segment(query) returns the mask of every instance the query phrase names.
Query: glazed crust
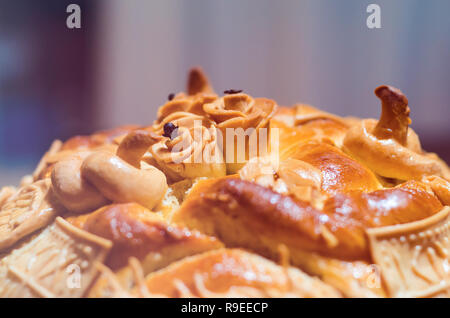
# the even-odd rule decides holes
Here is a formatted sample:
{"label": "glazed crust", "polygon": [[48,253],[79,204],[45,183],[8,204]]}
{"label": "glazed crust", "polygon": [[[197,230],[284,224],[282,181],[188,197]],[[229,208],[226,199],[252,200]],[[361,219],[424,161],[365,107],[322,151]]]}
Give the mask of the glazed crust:
{"label": "glazed crust", "polygon": [[340,293],[330,286],[326,285],[316,278],[312,278],[292,267],[284,268],[259,256],[237,249],[223,249],[198,255],[173,264],[165,269],[148,276],[145,283],[150,293],[171,297],[340,297]]}
{"label": "glazed crust", "polygon": [[409,116],[410,112],[408,105],[408,100],[401,91],[391,86],[384,85],[375,89],[376,96],[380,98],[382,105],[382,112],[379,121],[367,119],[354,126],[347,132],[343,144],[345,150],[358,160],[365,163],[368,167],[381,176],[403,180],[420,180],[424,177],[435,175],[450,180],[450,168],[434,154],[428,154],[422,150],[418,136],[409,127],[411,120]]}
{"label": "glazed crust", "polygon": [[321,188],[325,192],[332,195],[343,192],[358,191],[368,192],[383,188],[373,172],[341,151],[337,148],[327,143],[314,141],[308,141],[297,146],[297,151],[290,157],[292,158],[304,161],[319,169],[323,175]]}
{"label": "glazed crust", "polygon": [[[19,187],[5,187],[0,190],[0,296],[177,297],[357,297],[450,296],[450,277],[448,273],[450,230],[450,169],[438,156],[424,151],[418,137],[410,127],[408,100],[398,89],[384,85],[377,88],[374,93],[381,99],[382,112],[379,120],[340,117],[304,104],[284,107],[267,98],[254,98],[240,90],[227,90],[222,97],[216,94],[202,70],[196,67],[189,73],[186,93],[170,94],[167,102],[159,108],[156,121],[148,127],[125,126],[87,136],[76,136],[65,142],[55,140],[32,174],[24,177]],[[83,287],[74,291],[66,289],[67,263],[78,265],[82,273]],[[267,128],[268,147],[264,148],[264,140],[258,140],[257,154],[250,149],[249,140]],[[240,128],[247,136],[227,135],[227,128]],[[238,150],[237,138],[246,146]]]}
{"label": "glazed crust", "polygon": [[98,132],[94,134],[85,136],[76,136],[69,139],[63,143],[61,150],[71,150],[90,149],[115,142],[116,138],[123,136],[140,127],[135,125],[126,125],[128,126],[123,126],[113,129]]}
{"label": "glazed crust", "polygon": [[[162,219],[139,204],[131,203],[127,204],[116,204],[105,206],[92,213],[68,219],[72,224],[88,232],[112,241],[113,245],[112,251],[107,259],[106,264],[115,271],[127,265],[129,257],[135,257],[143,262],[145,271],[147,273],[175,259],[200,252],[221,247],[221,243],[215,238],[203,235],[195,231],[190,231],[181,227],[171,226]],[[158,258],[152,258],[151,254],[161,253],[165,252],[165,258],[158,262]]]}
{"label": "glazed crust", "polygon": [[326,201],[322,212],[306,203],[278,193],[254,183],[234,178],[226,178],[217,180],[200,182],[193,190],[180,209],[174,216],[173,221],[218,237],[231,246],[244,246],[274,258],[278,244],[285,244],[290,250],[294,263],[296,250],[310,251],[343,259],[371,260],[365,233],[366,228],[376,227],[410,222],[422,219],[439,211],[443,207],[438,199],[417,185],[411,184],[392,189],[375,191],[370,193],[358,192],[337,195]]}

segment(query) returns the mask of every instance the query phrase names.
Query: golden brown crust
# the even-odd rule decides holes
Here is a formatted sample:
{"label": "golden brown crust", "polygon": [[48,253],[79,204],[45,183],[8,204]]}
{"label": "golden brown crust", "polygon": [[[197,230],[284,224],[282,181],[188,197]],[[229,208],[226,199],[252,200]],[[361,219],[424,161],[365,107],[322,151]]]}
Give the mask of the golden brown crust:
{"label": "golden brown crust", "polygon": [[84,212],[88,212],[107,204],[109,201],[105,196],[84,178],[81,176],[81,166],[83,162],[91,153],[89,152],[78,152],[73,155],[61,160],[54,164],[51,172],[52,188],[56,196],[62,205],[63,205],[70,211],[79,213]]}
{"label": "golden brown crust", "polygon": [[174,264],[165,269],[155,273],[146,278],[146,285],[150,293],[159,294],[168,297],[341,297],[338,291],[316,279],[308,276],[295,268],[283,268],[259,256],[238,249],[227,249],[210,252],[189,258]]}
{"label": "golden brown crust", "polygon": [[424,177],[434,175],[450,180],[450,170],[446,164],[434,155],[425,153],[422,149],[417,135],[408,127],[410,123],[408,101],[404,95],[397,89],[389,86],[379,86],[374,92],[382,100],[382,113],[379,121],[370,119],[364,120],[354,126],[347,132],[343,144],[344,150],[353,157],[362,162],[376,173],[384,177],[402,180],[420,180]]}
{"label": "golden brown crust", "polygon": [[298,145],[296,151],[292,156],[292,158],[304,161],[319,169],[322,173],[322,190],[330,194],[335,194],[341,192],[346,192],[359,190],[364,192],[373,191],[381,188],[381,185],[372,171],[350,157],[334,146],[324,142],[310,141]]}
{"label": "golden brown crust", "polygon": [[167,190],[167,183],[165,175],[155,167],[149,166],[145,169],[137,169],[121,159],[117,156],[107,152],[98,151],[91,154],[83,161],[80,169],[82,178],[86,179],[100,191],[102,195],[111,201],[121,203],[135,202],[140,204],[149,209],[155,208],[162,200]]}
{"label": "golden brown crust", "polygon": [[204,73],[201,68],[195,67],[190,70],[187,83],[187,94],[183,93],[177,94],[158,109],[156,124],[160,123],[162,121],[168,116],[177,112],[186,112],[198,115],[205,115],[203,108],[204,104],[213,102],[218,98]]}
{"label": "golden brown crust", "polygon": [[88,136],[76,136],[71,138],[63,143],[61,150],[69,150],[90,149],[106,144],[110,143],[114,143],[117,137],[125,135],[133,130],[139,128],[139,126],[133,125],[127,125],[112,129],[98,132]]}
{"label": "golden brown crust", "polygon": [[[86,231],[109,240],[113,242],[113,246],[112,251],[106,262],[108,266],[115,270],[125,266],[128,262],[128,257],[135,257],[143,262],[147,261],[145,268],[146,272],[154,269],[157,259],[154,260],[148,255],[152,253],[161,253],[169,248],[175,253],[175,249],[185,249],[184,255],[193,255],[195,250],[198,252],[220,247],[222,246],[216,239],[201,234],[195,231],[191,231],[175,226],[171,226],[151,212],[140,205],[135,203],[127,204],[115,204],[104,207],[90,214],[69,218],[70,222]],[[169,260],[161,260],[161,262],[166,262]]]}
{"label": "golden brown crust", "polygon": [[308,204],[277,193],[269,189],[253,183],[235,178],[227,178],[218,180],[199,182],[173,217],[173,221],[218,237],[231,246],[244,246],[273,257],[277,244],[286,244],[294,257],[296,250],[304,250],[345,259],[369,260],[369,250],[364,232],[365,228],[404,223],[422,219],[440,210],[442,206],[437,198],[430,194],[419,186],[405,185],[394,189],[380,190],[369,193],[357,192],[349,194],[340,194],[325,201],[323,211],[319,211]]}
{"label": "golden brown crust", "polygon": [[195,67],[190,70],[188,77],[187,84],[187,93],[190,95],[195,95],[200,93],[204,93],[206,94],[211,93],[215,92],[214,91],[207,77],[203,71],[200,67]]}
{"label": "golden brown crust", "polygon": [[328,119],[317,119],[305,122],[303,125],[296,127],[292,127],[286,124],[286,123],[275,118],[270,121],[270,127],[271,129],[275,128],[279,130],[279,152],[280,160],[291,158],[297,150],[298,145],[307,142],[313,142],[326,143],[335,147],[341,149],[342,142],[348,130],[349,129],[338,122]]}
{"label": "golden brown crust", "polygon": [[408,100],[401,91],[391,86],[383,85],[376,88],[374,92],[377,97],[379,97],[382,102],[382,112],[379,120],[372,133],[378,138],[383,139],[393,138],[402,145],[406,145],[407,141],[407,134],[408,128],[411,123],[409,116],[410,112],[408,105]]}
{"label": "golden brown crust", "polygon": [[[379,139],[372,133],[376,124],[376,120],[364,120],[358,125],[349,130],[344,139],[344,148],[350,155],[366,165],[373,171],[381,176],[403,180],[408,180],[412,179],[421,180],[424,176],[435,175],[447,178],[449,174],[446,164],[429,155],[425,154],[420,148],[420,144],[415,142],[409,143],[407,147],[401,145],[394,139]],[[411,129],[408,132],[408,140],[418,140],[415,134]]]}
{"label": "golden brown crust", "polygon": [[[219,97],[200,68],[193,68],[189,74],[186,93],[170,94],[166,103],[159,108],[156,121],[148,127],[126,126],[85,136],[76,136],[63,143],[57,139],[40,161],[33,174],[23,178],[19,189],[6,187],[0,190],[0,296],[52,297],[56,296],[123,297],[406,297],[450,296],[450,278],[448,271],[450,233],[449,229],[450,169],[437,155],[423,151],[418,137],[410,127],[408,100],[398,89],[384,85],[377,88],[374,94],[381,99],[382,112],[379,120],[340,117],[304,104],[297,104],[292,107],[279,107],[275,101],[264,98],[254,98],[240,90],[229,90]],[[65,267],[70,261],[81,269],[83,287],[74,291],[65,288],[69,273]],[[264,257],[281,261],[279,266]],[[59,217],[64,213],[71,224]]]}
{"label": "golden brown crust", "polygon": [[442,204],[446,206],[450,206],[450,182],[444,179],[437,176],[431,176],[424,178],[424,182],[429,185],[435,194],[440,200]]}
{"label": "golden brown crust", "polygon": [[52,189],[62,205],[70,211],[79,213],[90,211],[110,202],[126,203],[131,202],[136,202],[150,209],[156,208],[163,199],[167,190],[166,176],[159,170],[153,166],[148,165],[140,169],[129,164],[111,152],[95,150],[96,151],[80,151],[65,158],[55,164],[51,173]]}
{"label": "golden brown crust", "polygon": [[296,109],[293,107],[282,106],[278,106],[278,108],[275,113],[272,120],[283,123],[284,124],[289,127],[294,127]]}
{"label": "golden brown crust", "polygon": [[42,158],[32,175],[34,181],[35,181],[50,177],[54,164],[71,156],[80,151],[87,152],[85,151],[100,150],[115,153],[117,148],[118,141],[128,133],[138,128],[139,126],[129,125],[127,126],[122,126],[114,129],[98,132],[88,136],[76,136],[69,139],[63,143],[59,140],[55,140],[52,144],[50,148]]}
{"label": "golden brown crust", "polygon": [[[297,104],[290,108],[283,107],[281,110],[277,111],[273,119],[276,126],[281,122],[286,126],[284,128],[291,134],[294,132],[297,137],[294,143],[312,139],[318,140],[322,140],[326,139],[330,141],[334,144],[340,147],[347,131],[358,119],[352,120],[344,118],[325,112],[306,104]],[[286,129],[287,127],[295,129]]]}
{"label": "golden brown crust", "polygon": [[213,94],[205,94],[201,93],[194,95],[186,95],[183,93],[179,93],[175,98],[163,105],[158,109],[157,116],[156,124],[162,122],[165,118],[174,113],[181,112],[186,112],[198,115],[205,115],[205,112],[203,110],[203,105],[207,103],[211,103],[217,99],[217,95]]}

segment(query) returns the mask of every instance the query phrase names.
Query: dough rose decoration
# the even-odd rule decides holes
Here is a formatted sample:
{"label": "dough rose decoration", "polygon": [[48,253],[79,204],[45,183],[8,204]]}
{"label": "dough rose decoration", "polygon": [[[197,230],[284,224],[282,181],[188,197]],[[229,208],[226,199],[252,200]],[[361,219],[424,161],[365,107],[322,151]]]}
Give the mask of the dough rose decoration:
{"label": "dough rose decoration", "polygon": [[[277,106],[274,101],[263,98],[254,98],[237,90],[231,90],[225,91],[226,95],[220,99],[215,95],[206,77],[199,68],[191,70],[188,80],[187,94],[181,93],[175,96],[169,96],[169,101],[158,110],[158,118],[150,131],[146,132],[147,137],[139,137],[133,132],[124,139],[118,150],[118,155],[133,165],[137,166],[145,153],[144,149],[148,149],[152,156],[152,162],[162,169],[172,183],[187,178],[222,176],[227,173],[236,173],[250,157],[249,142],[254,135],[266,140],[266,152],[268,147],[268,133],[258,136],[260,128],[268,128],[269,121],[275,112]],[[263,142],[256,140],[256,151],[253,155],[258,155],[258,147]],[[227,136],[227,128],[231,129],[232,135]],[[132,158],[127,157],[126,152],[133,153]],[[223,162],[226,156],[226,166]],[[129,142],[127,147],[124,142]],[[243,149],[238,147],[243,144]]]}
{"label": "dough rose decoration", "polygon": [[[251,156],[249,142],[253,137],[257,137],[255,142],[253,156],[260,155],[259,145],[264,142],[257,139],[265,138],[266,152],[269,148],[268,133],[258,135],[261,128],[268,128],[270,119],[276,111],[277,106],[274,101],[263,98],[253,98],[239,90],[228,90],[223,93],[227,94],[220,98],[214,93],[212,87],[203,72],[198,68],[193,68],[188,75],[187,93],[173,94],[169,95],[169,101],[158,109],[158,118],[152,127],[151,131],[162,138],[162,140],[148,137],[146,141],[142,140],[139,147],[136,143],[136,148],[144,149],[148,147],[153,157],[152,161],[168,175],[170,183],[186,178],[222,176],[225,172],[232,173],[237,172]],[[132,159],[135,165],[139,160],[137,155]],[[227,136],[227,129],[231,129],[231,135]],[[125,153],[120,149],[126,147],[119,147],[118,153]],[[226,163],[226,172],[224,168],[224,158]],[[139,152],[142,159],[143,153]],[[199,127],[195,127],[197,122]]]}
{"label": "dough rose decoration", "polygon": [[[229,90],[228,94],[218,99],[211,103],[206,104],[202,107],[208,117],[215,121],[219,130],[220,128],[224,141],[224,153],[227,164],[227,169],[229,173],[236,173],[252,156],[261,155],[267,155],[258,146],[265,142],[267,146],[264,150],[268,152],[269,134],[267,130],[265,134],[260,134],[260,129],[268,129],[270,120],[274,114],[277,108],[277,104],[272,100],[264,98],[254,98],[246,94],[239,91]],[[249,144],[253,137],[255,142],[251,145]],[[239,146],[245,144],[245,149]]]}
{"label": "dough rose decoration", "polygon": [[[383,85],[374,91],[383,104],[380,120],[339,117],[304,104],[296,104],[292,107],[280,107],[272,100],[252,97],[236,89],[225,90],[223,96],[217,96],[200,68],[194,68],[189,74],[186,93],[169,94],[167,103],[159,108],[156,122],[147,127],[127,126],[86,136],[76,136],[65,142],[55,141],[44,156],[33,174],[25,177],[18,187],[0,187],[0,296],[5,297],[286,297],[387,297],[409,297],[450,296],[450,273],[448,269],[450,245],[450,189],[449,167],[436,155],[424,152],[416,134],[410,128],[408,100],[398,89]],[[81,288],[69,288],[70,268],[80,269]]]}
{"label": "dough rose decoration", "polygon": [[226,175],[226,167],[223,159],[222,144],[218,131],[214,122],[205,117],[186,112],[177,112],[168,116],[159,124],[155,124],[153,128],[154,132],[158,135],[163,136],[163,139],[150,147],[150,151],[156,163],[166,174],[171,182],[178,181],[187,178],[192,179],[198,177],[217,177]]}
{"label": "dough rose decoration", "polygon": [[165,118],[171,114],[177,112],[188,112],[200,115],[204,115],[203,104],[212,102],[218,98],[203,71],[199,68],[192,68],[189,73],[187,83],[187,94],[182,92],[176,95],[173,94],[169,95],[169,101],[158,109],[156,122],[159,123]]}
{"label": "dough rose decoration", "polygon": [[419,139],[413,130],[409,128],[410,123],[408,101],[401,91],[391,86],[382,85],[375,90],[375,94],[382,102],[382,112],[379,120],[368,119],[362,121],[347,132],[344,141],[344,149],[354,157],[362,162],[379,175],[384,177],[402,180],[408,180],[412,179],[421,180],[424,176],[435,175],[450,180],[449,167],[434,154],[427,153],[422,150]]}
{"label": "dough rose decoration", "polygon": [[144,130],[136,130],[128,134],[122,141],[117,150],[117,155],[130,164],[139,168],[142,160],[149,162],[162,170],[168,178],[169,184],[184,179],[193,179],[197,177],[214,177],[226,175],[226,171],[222,151],[222,140],[218,134],[215,122],[208,118],[203,110],[203,105],[217,99],[208,80],[200,68],[193,68],[188,75],[187,93],[171,94],[167,103],[158,109],[158,118],[152,126]]}

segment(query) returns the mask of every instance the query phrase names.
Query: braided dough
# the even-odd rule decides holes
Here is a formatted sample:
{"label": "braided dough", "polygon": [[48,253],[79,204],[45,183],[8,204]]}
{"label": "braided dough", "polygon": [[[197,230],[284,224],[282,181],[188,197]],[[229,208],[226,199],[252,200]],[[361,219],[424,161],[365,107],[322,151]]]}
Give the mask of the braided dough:
{"label": "braided dough", "polygon": [[[241,90],[226,90],[223,95],[217,94],[200,68],[194,68],[189,73],[186,93],[171,94],[157,112],[155,121],[144,127],[125,126],[87,136],[76,136],[65,142],[55,141],[39,163],[34,173],[24,177],[19,187],[3,187],[0,191],[0,297],[348,297],[449,297],[450,233],[449,229],[450,175],[448,165],[436,155],[423,151],[419,138],[410,127],[408,100],[398,89],[384,85],[377,88],[374,93],[381,99],[382,112],[379,120],[337,116],[304,104],[296,104],[292,107],[280,106],[273,100],[253,97]],[[248,145],[255,136],[259,138],[256,151]],[[67,281],[81,284],[80,288],[68,288]],[[246,135],[237,137],[237,128]]]}

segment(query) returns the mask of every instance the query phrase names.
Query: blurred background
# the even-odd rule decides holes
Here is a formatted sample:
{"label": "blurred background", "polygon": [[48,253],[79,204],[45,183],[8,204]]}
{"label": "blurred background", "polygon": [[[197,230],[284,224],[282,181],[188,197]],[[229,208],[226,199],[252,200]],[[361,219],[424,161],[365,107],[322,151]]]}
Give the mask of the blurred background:
{"label": "blurred background", "polygon": [[[166,101],[168,93],[183,91],[188,68],[197,65],[203,66],[218,93],[230,88],[241,89],[250,94],[274,99],[284,106],[303,101],[337,114],[364,117],[379,117],[380,105],[373,93],[374,88],[382,83],[399,87],[409,99],[414,129],[420,134],[424,149],[437,153],[450,163],[450,0],[423,1],[419,0],[346,0],[151,0],[43,0],[0,0],[0,185],[17,184],[22,175],[31,172],[54,138],[65,139],[77,134],[88,134],[98,130],[129,123],[148,124],[154,120],[157,108]],[[71,2],[81,6],[81,29],[67,29],[66,24],[66,8]],[[381,6],[381,29],[368,29],[366,8],[372,2]]]}

